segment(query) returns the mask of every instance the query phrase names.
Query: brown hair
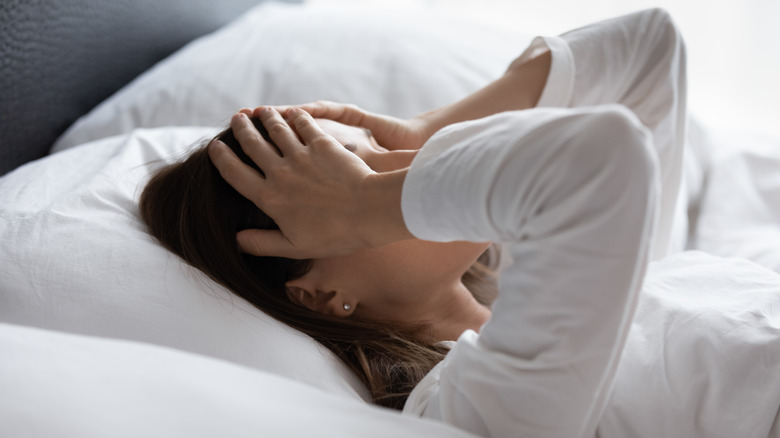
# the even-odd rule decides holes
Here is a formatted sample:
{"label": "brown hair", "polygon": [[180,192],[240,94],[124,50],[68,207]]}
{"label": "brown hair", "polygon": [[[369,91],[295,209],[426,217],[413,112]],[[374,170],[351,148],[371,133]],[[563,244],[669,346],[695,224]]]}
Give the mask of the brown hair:
{"label": "brown hair", "polygon": [[[369,388],[373,403],[401,410],[411,391],[430,369],[443,359],[448,350],[436,342],[425,328],[400,326],[353,318],[340,318],[318,313],[290,301],[285,291],[285,282],[304,275],[310,267],[310,261],[271,257],[256,257],[242,253],[237,245],[236,232],[247,228],[278,229],[275,222],[225,182],[209,159],[205,143],[182,161],[163,167],[150,179],[141,196],[139,206],[141,214],[151,233],[167,248],[190,264],[272,317],[312,337],[337,355],[360,379]],[[464,282],[486,285],[487,299],[475,294],[484,304],[493,300],[490,291],[495,289],[489,269],[475,268],[464,277]],[[259,170],[242,150],[231,129],[227,129],[216,136],[232,149],[241,160]],[[264,137],[270,141],[265,130],[257,119],[252,121]]]}

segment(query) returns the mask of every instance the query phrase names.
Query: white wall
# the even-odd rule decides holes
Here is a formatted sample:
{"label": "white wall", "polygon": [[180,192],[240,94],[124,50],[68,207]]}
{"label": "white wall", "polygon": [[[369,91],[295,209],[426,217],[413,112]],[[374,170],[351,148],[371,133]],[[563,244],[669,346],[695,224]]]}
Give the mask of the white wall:
{"label": "white wall", "polygon": [[308,3],[322,4],[335,3],[342,4],[421,5],[427,8],[438,9],[450,14],[463,15],[492,23],[498,26],[520,26],[534,33],[556,34],[590,22],[644,8],[659,6],[668,10],[675,18],[687,41],[689,65],[689,104],[692,111],[707,123],[766,132],[780,133],[780,15],[780,0],[588,0],[545,0],[529,1],[507,0],[308,0]]}

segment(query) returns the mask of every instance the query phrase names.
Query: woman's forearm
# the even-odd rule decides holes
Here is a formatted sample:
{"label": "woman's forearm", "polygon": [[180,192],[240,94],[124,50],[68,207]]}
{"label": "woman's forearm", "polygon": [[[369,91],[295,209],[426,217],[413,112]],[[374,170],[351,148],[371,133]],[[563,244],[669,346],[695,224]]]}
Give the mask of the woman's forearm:
{"label": "woman's forearm", "polygon": [[551,56],[549,49],[545,49],[535,53],[521,62],[515,61],[503,76],[463,99],[454,103],[418,116],[424,123],[426,127],[426,139],[442,128],[451,124],[485,117],[502,112],[532,108],[537,104],[544,88],[550,70]]}
{"label": "woman's forearm", "polygon": [[413,238],[405,223],[401,206],[403,187],[408,168],[370,175],[363,184],[363,188],[361,208],[362,215],[356,223],[356,232],[365,237],[366,247],[377,247],[398,241]]}
{"label": "woman's forearm", "polygon": [[[295,106],[309,113],[312,117],[329,119],[352,126],[359,126],[369,130],[380,145],[390,150],[418,150],[436,132],[442,128],[451,124],[485,117],[502,112],[532,108],[537,104],[547,81],[551,64],[551,54],[547,46],[536,46],[530,48],[514,61],[503,75],[488,85],[459,101],[409,119],[399,119],[395,117],[370,112],[353,105],[324,101],[319,101]],[[293,107],[289,106],[280,106],[276,109],[284,114]],[[254,109],[256,117],[262,107]]]}
{"label": "woman's forearm", "polygon": [[[453,126],[449,136],[435,136],[420,152],[407,173],[402,196],[402,208],[407,227],[418,238],[431,241],[502,241],[514,262],[500,273],[500,292],[491,317],[477,335],[470,331],[463,334],[449,354],[434,390],[413,391],[405,409],[460,427],[481,436],[593,436],[606,405],[642,284],[654,227],[657,195],[656,170],[649,133],[627,108],[615,105],[579,109],[546,109],[512,112]],[[512,409],[483,409],[499,397]]]}

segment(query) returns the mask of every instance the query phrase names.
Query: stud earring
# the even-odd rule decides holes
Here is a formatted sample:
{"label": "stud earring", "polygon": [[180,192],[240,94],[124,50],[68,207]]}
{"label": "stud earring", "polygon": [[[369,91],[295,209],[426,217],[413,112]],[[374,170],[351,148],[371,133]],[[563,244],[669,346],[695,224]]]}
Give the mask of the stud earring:
{"label": "stud earring", "polygon": [[351,306],[350,304],[346,303],[343,304],[343,309],[346,311],[350,311],[352,307]]}

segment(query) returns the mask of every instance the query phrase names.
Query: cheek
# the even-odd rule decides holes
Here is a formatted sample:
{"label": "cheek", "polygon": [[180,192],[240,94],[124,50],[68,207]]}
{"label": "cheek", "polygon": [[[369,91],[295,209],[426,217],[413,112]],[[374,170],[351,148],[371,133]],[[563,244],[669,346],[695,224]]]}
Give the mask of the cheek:
{"label": "cheek", "polygon": [[352,290],[365,287],[365,282],[366,278],[370,278],[372,270],[372,264],[367,258],[359,256],[359,252],[346,256],[329,258],[315,261],[318,272],[324,287],[335,289],[345,289]]}
{"label": "cheek", "polygon": [[327,279],[327,283],[337,287],[341,287],[354,290],[377,289],[381,287],[403,273],[402,264],[403,257],[392,251],[387,251],[386,247],[375,250],[362,250],[346,256],[330,258],[316,261],[323,277]]}
{"label": "cheek", "polygon": [[437,271],[436,266],[447,262],[446,257],[442,252],[443,245],[412,239],[369,250],[361,250],[346,256],[319,259],[314,262],[318,273],[330,288],[348,288],[354,291],[363,290],[394,290],[400,287],[408,288],[426,279]]}

